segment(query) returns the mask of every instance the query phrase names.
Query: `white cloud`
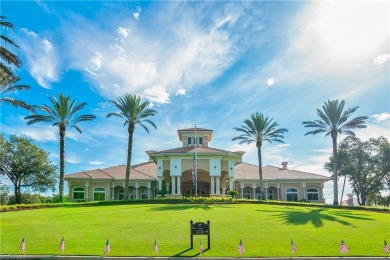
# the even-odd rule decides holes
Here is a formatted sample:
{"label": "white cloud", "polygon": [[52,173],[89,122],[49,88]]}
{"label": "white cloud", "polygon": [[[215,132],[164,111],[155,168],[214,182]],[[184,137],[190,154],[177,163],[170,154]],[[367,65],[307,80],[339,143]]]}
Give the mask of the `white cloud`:
{"label": "white cloud", "polygon": [[65,156],[65,160],[67,163],[76,164],[81,162],[81,160],[78,156],[71,154]]}
{"label": "white cloud", "polygon": [[[69,48],[71,67],[77,69],[85,71],[87,77],[97,90],[105,97],[111,99],[125,93],[132,93],[143,96],[156,103],[169,103],[171,94],[184,95],[189,88],[204,86],[216,78],[232,65],[240,53],[239,40],[234,30],[230,30],[232,26],[240,26],[237,21],[243,16],[242,11],[238,11],[233,8],[214,15],[212,24],[208,25],[199,22],[198,16],[202,11],[184,3],[168,2],[161,10],[161,5],[155,10],[150,9],[148,13],[153,13],[153,21],[149,23],[137,23],[128,19],[127,15],[119,14],[115,22],[122,26],[112,25],[115,29],[115,35],[108,29],[102,29],[98,21],[88,21],[82,17],[73,17],[72,24],[64,24],[65,43]],[[177,13],[177,17],[166,16],[170,11]],[[94,42],[90,40],[90,34],[94,34]],[[227,30],[225,25],[229,25],[229,30]],[[79,52],[80,47],[85,51]],[[130,30],[133,37],[129,37]],[[119,39],[115,36],[119,34]]]}
{"label": "white cloud", "polygon": [[39,36],[38,34],[28,29],[22,29],[23,35],[18,41],[23,53],[27,59],[27,66],[30,74],[37,82],[41,86],[45,88],[50,88],[50,83],[59,81],[59,76],[58,65],[59,61],[56,48],[51,41],[44,37]]}
{"label": "white cloud", "polygon": [[89,164],[92,165],[100,165],[104,164],[104,161],[94,160],[96,161],[90,161]]}
{"label": "white cloud", "polygon": [[141,12],[142,12],[142,8],[141,7],[137,7],[136,10],[137,11],[133,13],[133,17],[137,20],[139,20]]}
{"label": "white cloud", "polygon": [[273,84],[274,86],[275,80],[273,78],[269,78],[267,81],[267,85],[271,87]]}
{"label": "white cloud", "polygon": [[380,114],[375,114],[371,116],[374,117],[374,118],[376,122],[380,122],[390,119],[390,113],[388,112],[384,112]]}
{"label": "white cloud", "polygon": [[390,54],[381,54],[383,55],[379,55],[373,60],[373,64],[377,66],[379,68],[383,67],[383,66],[385,63],[390,61]]}
{"label": "white cloud", "polygon": [[389,139],[390,139],[390,131],[389,124],[382,126],[383,125],[366,124],[367,126],[366,128],[358,129],[354,130],[355,133],[357,137],[359,137],[361,140],[366,141],[371,138],[379,138],[377,137],[383,136]]}
{"label": "white cloud", "polygon": [[25,121],[21,118],[17,118],[13,117],[14,118],[7,118],[7,124],[2,124],[2,131],[8,134],[12,134],[26,136],[30,137],[35,140],[44,142],[47,141],[55,141],[59,140],[57,128],[49,125],[37,124],[27,126]]}

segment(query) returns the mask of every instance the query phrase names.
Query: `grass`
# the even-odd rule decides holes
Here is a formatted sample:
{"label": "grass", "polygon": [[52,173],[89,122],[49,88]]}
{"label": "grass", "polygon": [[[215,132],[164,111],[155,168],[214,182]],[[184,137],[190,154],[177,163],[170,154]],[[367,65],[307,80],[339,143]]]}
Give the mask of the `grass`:
{"label": "grass", "polygon": [[342,238],[350,249],[346,256],[383,256],[383,239],[390,240],[390,214],[339,209],[249,204],[196,205],[192,204],[135,204],[91,207],[51,208],[1,213],[1,254],[20,254],[19,245],[23,237],[26,241],[26,254],[39,254],[62,255],[58,248],[62,236],[65,241],[65,255],[102,255],[105,242],[109,238],[111,250],[109,256],[155,256],[152,249],[154,241],[157,241],[159,252],[158,256],[199,256],[199,244],[201,239],[203,247],[207,248],[207,236],[194,236],[194,248],[190,250],[190,220],[197,222],[211,221],[211,248],[201,255],[207,257],[219,256],[224,257],[239,256],[237,252],[238,241],[242,239],[245,249],[244,257],[254,257],[291,256],[290,241],[292,238],[297,248],[296,256],[340,256],[339,247]]}

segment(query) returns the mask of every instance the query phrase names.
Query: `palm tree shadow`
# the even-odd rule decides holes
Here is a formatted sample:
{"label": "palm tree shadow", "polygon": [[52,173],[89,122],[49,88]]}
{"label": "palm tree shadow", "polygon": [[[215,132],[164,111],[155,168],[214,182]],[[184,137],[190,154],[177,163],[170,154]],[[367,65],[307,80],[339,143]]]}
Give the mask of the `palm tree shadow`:
{"label": "palm tree shadow", "polygon": [[[193,255],[186,255],[185,253],[191,250],[194,250],[191,248],[187,248],[189,249],[183,250],[183,251],[178,253],[172,256],[175,257],[184,257],[182,256],[189,257],[194,257],[201,256],[200,252],[197,253]],[[207,248],[203,250],[203,253],[211,249]]]}
{"label": "palm tree shadow", "polygon": [[328,210],[322,208],[318,209],[312,209],[309,211],[273,211],[279,213],[272,216],[275,218],[281,219],[284,223],[292,225],[304,225],[309,223],[313,224],[317,228],[324,227],[324,221],[336,222],[345,226],[355,227],[354,225],[347,221],[340,218],[340,217],[345,218],[357,219],[372,220],[371,218],[349,214],[346,212],[335,213],[333,216],[323,211],[327,211]]}

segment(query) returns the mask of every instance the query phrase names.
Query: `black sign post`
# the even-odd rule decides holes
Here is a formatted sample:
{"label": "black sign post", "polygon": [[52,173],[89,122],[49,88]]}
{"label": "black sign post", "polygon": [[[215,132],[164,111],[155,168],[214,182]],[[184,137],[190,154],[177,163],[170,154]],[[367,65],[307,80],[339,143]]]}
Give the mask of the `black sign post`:
{"label": "black sign post", "polygon": [[190,241],[191,245],[191,249],[193,249],[193,236],[196,235],[207,235],[208,241],[208,249],[210,249],[210,222],[208,219],[207,223],[201,222],[192,223],[194,222],[191,219],[190,223],[190,227],[191,237]]}

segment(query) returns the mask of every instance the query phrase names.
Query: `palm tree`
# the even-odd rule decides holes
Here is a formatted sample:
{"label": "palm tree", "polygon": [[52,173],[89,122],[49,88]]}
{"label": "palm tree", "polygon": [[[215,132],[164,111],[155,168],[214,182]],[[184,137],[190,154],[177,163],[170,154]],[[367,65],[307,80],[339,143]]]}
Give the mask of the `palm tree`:
{"label": "palm tree", "polygon": [[334,162],[333,166],[334,198],[333,205],[338,205],[338,184],[337,186],[338,177],[337,172],[338,168],[337,145],[337,140],[338,134],[343,134],[353,136],[356,134],[351,129],[363,128],[367,127],[364,125],[365,121],[368,117],[364,116],[360,116],[349,120],[349,118],[359,107],[357,106],[344,110],[345,102],[343,99],[340,103],[339,100],[329,100],[322,105],[322,110],[317,109],[317,114],[319,118],[313,121],[304,121],[303,123],[304,127],[315,128],[315,129],[306,133],[305,135],[323,133],[327,136],[331,135],[333,146],[333,154]]}
{"label": "palm tree", "polygon": [[[3,61],[0,61],[0,85],[6,84],[9,80],[15,79],[15,75],[14,75],[9,67],[2,62],[4,61],[9,65],[13,65],[18,68],[21,66],[21,62],[19,58],[13,53],[6,48],[1,45],[0,48],[0,56]],[[7,21],[5,16],[0,16],[0,24],[1,28],[11,29],[13,28],[13,24]],[[13,41],[7,37],[2,34],[0,34],[1,41],[2,39],[6,45],[7,44],[14,46],[14,47],[19,48],[19,46]]]}
{"label": "palm tree", "polygon": [[115,112],[107,114],[107,118],[112,116],[116,116],[121,118],[125,120],[124,126],[127,125],[128,135],[128,145],[127,160],[125,182],[125,200],[129,199],[129,192],[128,188],[130,175],[131,161],[132,155],[133,135],[137,124],[141,126],[149,133],[149,130],[145,124],[146,123],[152,125],[155,129],[157,128],[154,122],[147,118],[155,115],[157,113],[155,110],[148,108],[151,102],[147,101],[141,102],[141,98],[133,94],[125,94],[117,98],[117,101],[111,100],[109,101],[112,103],[118,108],[120,112]]}
{"label": "palm tree", "polygon": [[260,198],[263,198],[263,184],[262,163],[262,159],[261,148],[264,141],[273,142],[284,143],[284,138],[283,134],[289,130],[285,128],[276,128],[279,126],[277,122],[267,116],[266,117],[261,113],[257,112],[251,114],[251,118],[244,120],[244,125],[239,128],[235,126],[234,130],[243,133],[238,136],[233,138],[232,141],[239,140],[239,144],[244,144],[242,143],[251,144],[255,141],[258,153],[260,188]]}
{"label": "palm tree", "polygon": [[16,107],[21,107],[33,112],[35,111],[34,108],[23,101],[11,98],[12,97],[4,97],[4,94],[9,93],[14,93],[18,91],[19,90],[27,90],[31,88],[27,85],[19,85],[15,84],[21,79],[19,77],[15,77],[7,82],[6,84],[1,84],[0,87],[0,105],[3,103],[7,103],[12,105]]}
{"label": "palm tree", "polygon": [[76,129],[79,133],[83,133],[77,124],[86,121],[90,121],[96,118],[95,116],[91,114],[81,115],[76,117],[75,115],[84,108],[88,104],[85,102],[76,105],[76,100],[71,100],[69,95],[64,97],[60,92],[58,95],[58,101],[54,96],[53,98],[49,97],[52,106],[46,105],[36,107],[40,110],[44,112],[44,114],[39,114],[35,112],[33,115],[26,116],[25,119],[30,121],[26,122],[29,125],[40,122],[50,123],[54,126],[58,127],[59,131],[60,139],[60,172],[59,193],[59,197],[60,201],[63,201],[64,177],[65,163],[65,138],[67,126]]}

